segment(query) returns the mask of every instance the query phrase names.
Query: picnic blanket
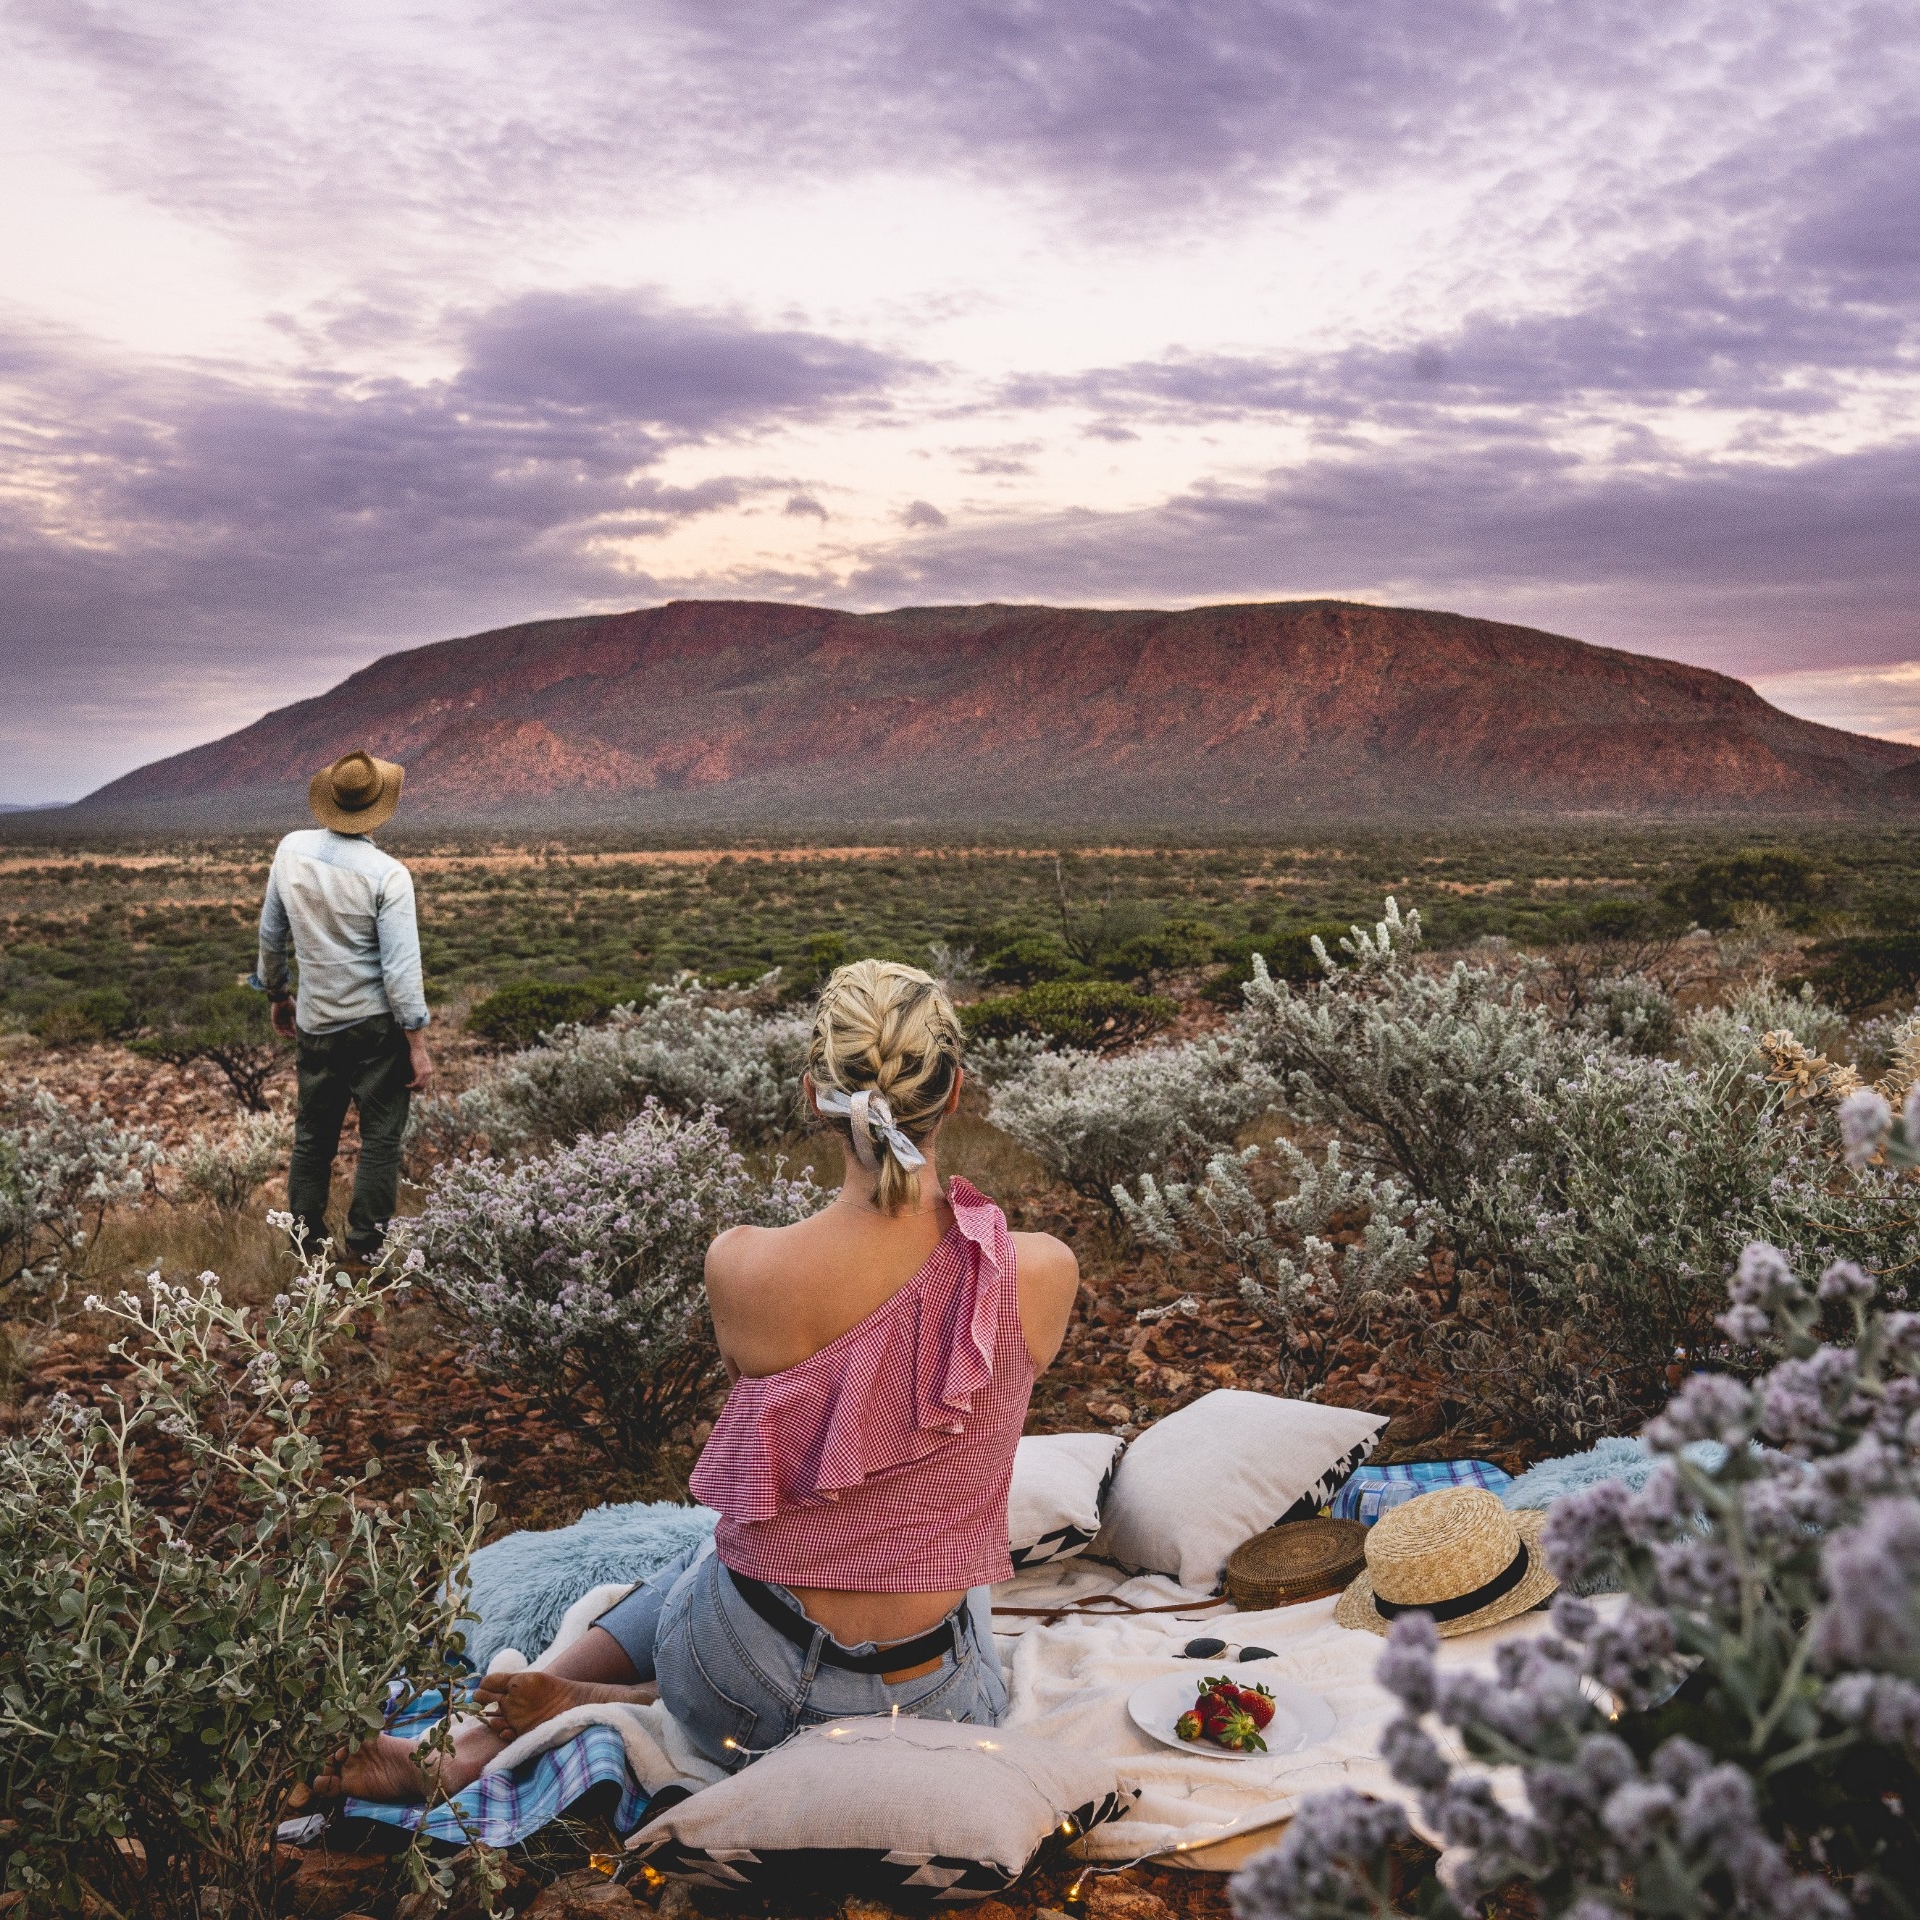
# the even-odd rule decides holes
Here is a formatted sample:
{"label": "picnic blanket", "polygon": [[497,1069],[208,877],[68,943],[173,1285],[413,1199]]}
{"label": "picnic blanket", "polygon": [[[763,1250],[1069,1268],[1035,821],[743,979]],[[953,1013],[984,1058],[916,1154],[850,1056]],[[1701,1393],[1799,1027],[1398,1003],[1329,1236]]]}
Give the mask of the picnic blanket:
{"label": "picnic blanket", "polygon": [[[607,1782],[619,1792],[610,1817],[617,1832],[633,1832],[644,1820],[650,1797],[635,1782],[617,1729],[591,1725],[560,1745],[537,1754],[517,1769],[491,1772],[459,1793],[431,1807],[346,1798],[342,1813],[411,1831],[456,1846],[478,1843],[497,1848],[515,1845],[551,1823],[596,1786]],[[418,1699],[390,1720],[389,1730],[402,1738],[426,1734],[440,1718],[444,1700],[436,1691]]]}
{"label": "picnic blanket", "polygon": [[[1261,1612],[1237,1613],[1160,1575],[1131,1577],[1085,1557],[1030,1570],[995,1590],[996,1642],[1010,1679],[1011,1705],[1006,1724],[1035,1737],[1111,1757],[1122,1785],[1140,1792],[1132,1814],[1085,1837],[1076,1850],[1089,1860],[1115,1862],[1181,1850],[1205,1865],[1204,1850],[1247,1834],[1269,1842],[1303,1796],[1344,1785],[1404,1803],[1418,1825],[1417,1807],[1377,1758],[1379,1736],[1397,1708],[1372,1677],[1384,1641],[1334,1624],[1332,1598]],[[1201,1677],[1209,1664],[1180,1657],[1186,1641],[1204,1635],[1274,1650],[1262,1672],[1321,1694],[1337,1715],[1333,1736],[1305,1753],[1234,1760],[1164,1747],[1132,1725],[1126,1701],[1137,1684],[1173,1670]],[[721,1777],[659,1703],[646,1706],[594,1705],[564,1713],[516,1742],[495,1759],[487,1778],[518,1771],[596,1727],[618,1733],[627,1766],[648,1794],[674,1783],[692,1789]],[[1500,1640],[1542,1631],[1546,1615],[1534,1612],[1482,1633],[1442,1642],[1443,1665],[1486,1665]],[[547,1663],[624,1589],[598,1588],[570,1610],[561,1633],[535,1664]],[[1175,1612],[1072,1611],[1120,1605]]]}

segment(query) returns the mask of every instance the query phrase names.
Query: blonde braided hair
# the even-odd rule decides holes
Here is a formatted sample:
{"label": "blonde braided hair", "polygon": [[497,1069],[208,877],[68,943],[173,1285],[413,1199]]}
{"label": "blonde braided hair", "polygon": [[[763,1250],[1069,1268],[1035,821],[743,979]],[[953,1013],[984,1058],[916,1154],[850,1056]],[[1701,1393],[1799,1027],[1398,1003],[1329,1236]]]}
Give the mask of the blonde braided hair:
{"label": "blonde braided hair", "polygon": [[[841,967],[832,974],[819,998],[806,1066],[817,1088],[856,1093],[867,1090],[885,1097],[897,1126],[918,1146],[936,1129],[961,1066],[962,1032],[955,1011],[939,984],[923,971],[896,963],[867,958]],[[882,1136],[872,1139],[878,1162],[877,1205],[890,1214],[919,1203],[919,1170],[901,1165]],[[851,1119],[831,1117],[824,1122],[852,1143]]]}

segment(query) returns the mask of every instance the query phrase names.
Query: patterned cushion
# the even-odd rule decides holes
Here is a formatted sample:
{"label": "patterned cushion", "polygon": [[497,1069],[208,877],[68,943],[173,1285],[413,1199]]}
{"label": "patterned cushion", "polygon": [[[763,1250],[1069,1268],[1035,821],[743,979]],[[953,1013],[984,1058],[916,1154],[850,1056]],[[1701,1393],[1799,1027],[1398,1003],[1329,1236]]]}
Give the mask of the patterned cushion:
{"label": "patterned cushion", "polygon": [[1018,1442],[1008,1502],[1010,1557],[1015,1571],[1078,1555],[1090,1545],[1100,1529],[1102,1504],[1125,1443],[1113,1434],[1092,1432],[1024,1437]]}
{"label": "patterned cushion", "polygon": [[1000,1729],[932,1720],[875,1718],[838,1721],[805,1730],[740,1772],[681,1801],[647,1823],[627,1844],[664,1875],[734,1892],[907,1894],[947,1904],[979,1901],[1016,1883],[1046,1846],[1065,1847],[1079,1834],[1129,1811],[1133,1794],[1119,1785],[1112,1762]]}

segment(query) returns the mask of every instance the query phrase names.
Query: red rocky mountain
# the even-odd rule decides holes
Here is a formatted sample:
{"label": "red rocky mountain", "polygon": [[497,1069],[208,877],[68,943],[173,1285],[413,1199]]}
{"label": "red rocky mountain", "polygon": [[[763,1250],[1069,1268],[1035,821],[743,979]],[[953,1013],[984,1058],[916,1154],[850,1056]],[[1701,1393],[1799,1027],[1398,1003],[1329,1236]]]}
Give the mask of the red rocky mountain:
{"label": "red rocky mountain", "polygon": [[1445,614],[1324,601],[1121,612],[1027,606],[917,608],[867,615],[781,604],[693,601],[615,615],[534,622],[387,655],[320,696],[282,709],[223,739],[147,766],[95,792],[76,812],[163,824],[270,825],[302,819],[309,773],[361,745],[408,767],[406,818],[417,821],[772,830],[864,826],[1254,827],[1328,815],[1405,822],[1459,813],[1819,813],[1920,799],[1920,751],[1788,717],[1734,678],[1511,625]]}

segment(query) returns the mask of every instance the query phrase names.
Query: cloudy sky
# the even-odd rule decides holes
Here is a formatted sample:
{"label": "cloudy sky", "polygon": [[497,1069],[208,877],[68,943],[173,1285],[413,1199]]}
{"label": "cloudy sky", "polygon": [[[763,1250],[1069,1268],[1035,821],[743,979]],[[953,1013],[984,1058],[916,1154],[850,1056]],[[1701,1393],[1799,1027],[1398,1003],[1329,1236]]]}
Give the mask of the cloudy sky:
{"label": "cloudy sky", "polygon": [[58,800],[306,694],[393,647],[522,619],[698,595],[800,599],[857,608],[995,599],[1130,605],[1332,594],[1507,618],[1734,671],[1795,712],[1920,741],[1920,12],[1902,0],[1047,0],[337,0],[323,9],[247,0],[0,0],[8,111],[0,122],[0,676],[0,801]]}

